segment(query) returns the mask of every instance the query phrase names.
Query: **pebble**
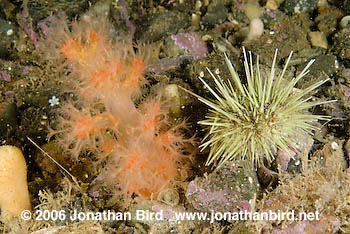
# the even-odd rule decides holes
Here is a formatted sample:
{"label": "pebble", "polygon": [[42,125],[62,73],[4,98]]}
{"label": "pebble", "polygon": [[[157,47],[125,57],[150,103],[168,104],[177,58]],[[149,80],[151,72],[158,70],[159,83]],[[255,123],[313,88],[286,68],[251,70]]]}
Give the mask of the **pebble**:
{"label": "pebble", "polygon": [[309,32],[309,36],[311,41],[312,46],[315,46],[320,47],[326,49],[328,48],[328,44],[326,36],[321,32]]}

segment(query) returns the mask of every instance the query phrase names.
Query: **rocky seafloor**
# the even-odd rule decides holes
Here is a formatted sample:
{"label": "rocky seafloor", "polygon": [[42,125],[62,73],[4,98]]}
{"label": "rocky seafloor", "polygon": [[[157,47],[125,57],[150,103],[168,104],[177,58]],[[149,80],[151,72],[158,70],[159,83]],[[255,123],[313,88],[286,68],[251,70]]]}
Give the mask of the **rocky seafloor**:
{"label": "rocky seafloor", "polygon": [[[350,143],[349,139],[350,79],[350,1],[314,0],[269,0],[265,1],[243,0],[186,0],[134,1],[130,0],[82,1],[48,1],[34,0],[18,1],[2,0],[0,12],[0,145],[14,145],[21,149],[26,159],[28,170],[28,187],[31,198],[33,218],[26,221],[19,217],[10,220],[4,219],[0,222],[0,232],[7,233],[181,233],[275,233],[350,233],[349,217],[350,213],[350,176],[349,165]],[[150,64],[145,70],[144,75],[148,82],[141,90],[141,96],[146,98],[160,87],[164,87],[166,96],[171,99],[170,116],[171,120],[186,119],[188,136],[195,135],[196,141],[186,175],[171,186],[146,199],[138,199],[138,194],[133,194],[125,201],[115,199],[111,185],[103,182],[100,174],[107,162],[96,159],[94,152],[86,151],[76,160],[67,152],[63,150],[54,137],[48,140],[49,129],[55,127],[62,103],[77,99],[65,78],[72,77],[69,65],[44,55],[42,45],[50,34],[60,33],[51,30],[63,14],[67,23],[81,20],[89,12],[94,12],[96,17],[107,17],[113,28],[115,37],[130,38],[136,49],[140,46],[148,47]],[[281,151],[275,152],[276,160],[257,169],[248,160],[238,160],[217,169],[213,166],[205,166],[209,151],[196,149],[207,132],[197,122],[205,118],[208,108],[180,86],[201,96],[210,97],[210,92],[197,77],[203,77],[211,87],[215,85],[206,68],[223,77],[230,77],[225,61],[224,52],[228,55],[239,74],[244,74],[242,47],[259,56],[262,75],[271,67],[276,48],[278,48],[277,69],[281,70],[291,51],[293,55],[286,73],[287,79],[301,72],[311,59],[315,59],[310,71],[297,85],[296,89],[303,89],[316,82],[330,78],[328,82],[312,92],[312,100],[337,100],[312,108],[311,113],[330,116],[331,121],[319,122],[319,129],[313,135],[296,139],[299,149],[291,155]],[[219,215],[225,213],[236,214],[241,211],[258,212],[287,212],[319,214],[318,219],[300,220],[277,219],[269,221],[243,217],[227,219]],[[67,216],[74,212],[93,213],[112,211],[120,215],[116,220],[70,220]],[[215,219],[184,218],[181,222],[174,215],[185,213],[217,215]],[[139,210],[151,213],[163,213],[162,220],[136,217]],[[55,211],[65,215],[54,218]],[[45,210],[47,217],[38,218]],[[142,101],[136,100],[137,108]],[[47,152],[55,161],[42,152]]]}

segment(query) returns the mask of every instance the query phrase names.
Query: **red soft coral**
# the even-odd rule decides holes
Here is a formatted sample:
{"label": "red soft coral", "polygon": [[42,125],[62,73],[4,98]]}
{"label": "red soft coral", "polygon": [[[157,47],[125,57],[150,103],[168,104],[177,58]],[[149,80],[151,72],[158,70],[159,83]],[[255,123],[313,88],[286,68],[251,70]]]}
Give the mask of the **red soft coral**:
{"label": "red soft coral", "polygon": [[[147,55],[134,53],[134,47],[127,41],[109,40],[109,32],[113,31],[111,26],[103,18],[102,22],[108,30],[103,30],[88,22],[96,22],[93,16],[82,17],[82,21],[74,23],[71,31],[67,31],[68,27],[64,26],[63,35],[57,35],[61,44],[56,49],[61,56],[66,58],[70,73],[69,77],[79,104],[66,104],[62,106],[58,124],[55,131],[50,132],[49,136],[56,134],[57,141],[76,158],[84,151],[92,152],[98,155],[109,155],[104,178],[121,189],[125,197],[131,197],[133,193],[148,199],[163,189],[171,186],[178,181],[187,169],[183,163],[183,159],[189,157],[185,155],[186,142],[192,143],[192,140],[185,140],[181,130],[187,127],[183,122],[170,127],[169,114],[169,105],[163,100],[162,95],[158,95],[145,101],[140,100],[142,86],[147,82],[143,75],[148,64],[146,60]],[[135,99],[138,99],[139,104],[135,106]]]}

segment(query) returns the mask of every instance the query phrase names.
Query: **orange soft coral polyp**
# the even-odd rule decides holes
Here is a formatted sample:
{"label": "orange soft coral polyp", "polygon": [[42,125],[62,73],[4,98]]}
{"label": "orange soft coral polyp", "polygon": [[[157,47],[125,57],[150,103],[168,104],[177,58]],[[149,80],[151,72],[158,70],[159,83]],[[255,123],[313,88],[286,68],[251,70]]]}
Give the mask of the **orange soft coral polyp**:
{"label": "orange soft coral polyp", "polygon": [[138,81],[142,76],[142,75],[146,68],[143,60],[139,58],[135,58],[130,66],[131,70],[129,79],[132,80],[136,80]]}
{"label": "orange soft coral polyp", "polygon": [[175,138],[173,134],[170,132],[168,131],[164,133],[160,136],[161,142],[165,145],[170,145],[174,143]]}
{"label": "orange soft coral polyp", "polygon": [[148,118],[150,119],[146,119],[143,125],[143,132],[148,132],[155,129],[156,124],[156,120],[155,122],[154,118]]}
{"label": "orange soft coral polyp", "polygon": [[115,61],[113,61],[100,69],[92,73],[90,77],[89,83],[87,83],[88,87],[90,84],[91,88],[103,90],[108,92],[116,88],[120,83],[120,78],[122,74],[122,66],[119,62]]}
{"label": "orange soft coral polyp", "polygon": [[146,68],[144,61],[140,58],[134,58],[134,59],[130,65],[129,66],[128,65],[126,70],[125,77],[123,80],[123,86],[125,90],[130,90],[128,91],[133,92],[138,91],[139,87],[145,83],[144,80],[143,75],[142,75]]}
{"label": "orange soft coral polyp", "polygon": [[142,153],[138,152],[134,152],[127,155],[127,158],[125,162],[125,168],[128,170],[139,170],[143,168],[145,168],[146,164],[145,166],[146,163],[142,157],[143,156]]}
{"label": "orange soft coral polyp", "polygon": [[[109,126],[113,126],[119,122],[112,117],[107,114],[98,114],[95,116],[84,115],[77,119],[76,122],[76,126],[73,126],[73,134],[78,137],[81,138],[86,138],[90,135],[92,135],[96,134]],[[115,122],[112,124],[110,123]]]}
{"label": "orange soft coral polyp", "polygon": [[70,39],[65,42],[62,46],[60,50],[61,52],[65,57],[67,59],[71,61],[80,63],[81,64],[88,62],[90,60],[99,53],[98,48],[98,44],[102,42],[102,35],[98,33],[94,30],[91,30],[87,39],[85,44],[81,43],[81,39],[79,40],[76,38]]}
{"label": "orange soft coral polyp", "polygon": [[88,116],[84,116],[79,119],[78,119],[75,127],[73,131],[74,132],[73,134],[78,137],[81,138],[87,138],[90,134],[94,133],[94,128],[95,122],[94,118]]}
{"label": "orange soft coral polyp", "polygon": [[103,38],[102,34],[98,33],[94,30],[91,30],[89,34],[89,38],[88,39],[87,44],[91,46],[91,47],[94,46],[100,42],[101,42],[102,38]]}
{"label": "orange soft coral polyp", "polygon": [[81,54],[83,50],[83,47],[81,43],[74,39],[69,39],[71,40],[67,40],[62,46],[60,51],[64,56],[67,59],[72,61],[76,61],[79,60],[82,56]]}

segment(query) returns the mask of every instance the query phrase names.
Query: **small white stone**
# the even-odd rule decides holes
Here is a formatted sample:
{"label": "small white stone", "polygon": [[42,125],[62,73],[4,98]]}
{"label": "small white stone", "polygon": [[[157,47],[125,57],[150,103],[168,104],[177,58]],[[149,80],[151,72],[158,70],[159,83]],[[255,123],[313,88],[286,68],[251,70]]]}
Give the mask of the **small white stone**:
{"label": "small white stone", "polygon": [[250,184],[254,183],[253,182],[253,180],[250,176],[248,179]]}
{"label": "small white stone", "polygon": [[335,64],[334,65],[336,69],[339,69],[340,67],[339,61],[337,60],[334,61]]}
{"label": "small white stone", "polygon": [[8,29],[10,30],[7,30],[6,34],[7,36],[11,36],[13,33],[13,29]]}
{"label": "small white stone", "polygon": [[344,28],[349,24],[350,20],[350,16],[346,16],[342,18],[339,24],[341,28]]}
{"label": "small white stone", "polygon": [[335,150],[340,146],[336,143],[338,142],[332,142],[331,144],[331,148],[334,150]]}
{"label": "small white stone", "polygon": [[308,34],[310,38],[312,46],[315,46],[327,49],[328,47],[328,42],[326,37],[324,33],[322,32],[316,31],[318,32],[309,32],[309,34]]}

